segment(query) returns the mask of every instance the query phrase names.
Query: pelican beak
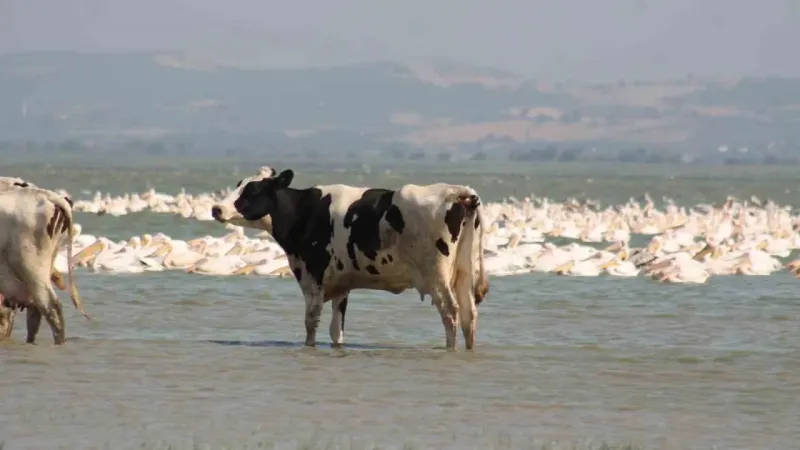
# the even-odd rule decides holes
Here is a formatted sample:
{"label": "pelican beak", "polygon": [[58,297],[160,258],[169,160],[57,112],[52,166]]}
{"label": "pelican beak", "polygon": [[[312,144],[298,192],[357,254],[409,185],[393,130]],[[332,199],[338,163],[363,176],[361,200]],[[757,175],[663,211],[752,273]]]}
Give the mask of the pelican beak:
{"label": "pelican beak", "polygon": [[60,290],[64,291],[65,289],[65,285],[63,279],[63,275],[54,267],[52,270],[51,276],[51,280]]}
{"label": "pelican beak", "polygon": [[197,270],[197,266],[207,261],[207,258],[202,258],[194,264],[186,268],[185,271],[187,273],[196,273]]}
{"label": "pelican beak", "polygon": [[224,255],[229,256],[234,256],[239,255],[241,254],[243,249],[241,245],[238,242]]}
{"label": "pelican beak", "polygon": [[269,275],[271,276],[286,277],[290,275],[292,275],[292,273],[291,269],[287,266],[283,267],[281,267],[272,271]]}
{"label": "pelican beak", "polygon": [[247,275],[251,274],[256,267],[256,265],[254,264],[248,264],[236,270],[231,274],[235,275]]}
{"label": "pelican beak", "polygon": [[618,265],[618,263],[617,258],[612,258],[612,259],[602,264],[601,267],[602,270],[606,270],[611,267],[614,266]]}
{"label": "pelican beak", "polygon": [[708,244],[706,244],[706,246],[696,254],[693,258],[693,259],[698,260],[705,256],[706,255],[712,252],[712,247]]}
{"label": "pelican beak", "polygon": [[172,249],[169,243],[165,242],[155,251],[146,257],[151,258],[155,258],[165,256],[170,253]]}
{"label": "pelican beak", "polygon": [[73,256],[72,265],[80,265],[85,264],[97,257],[98,254],[103,250],[104,246],[103,242],[98,239],[92,244],[82,250],[77,254]]}
{"label": "pelican beak", "polygon": [[561,275],[565,274],[565,273],[575,265],[574,261],[570,261],[568,262],[563,264],[553,269],[552,272]]}

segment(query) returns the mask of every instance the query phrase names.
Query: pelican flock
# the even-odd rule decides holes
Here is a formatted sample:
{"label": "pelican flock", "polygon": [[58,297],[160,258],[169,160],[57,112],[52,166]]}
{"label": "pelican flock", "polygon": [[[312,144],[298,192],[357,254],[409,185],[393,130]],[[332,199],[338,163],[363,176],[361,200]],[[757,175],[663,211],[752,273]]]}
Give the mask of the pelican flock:
{"label": "pelican flock", "polygon": [[[601,276],[622,277],[648,276],[659,282],[680,283],[705,283],[713,275],[766,275],[785,270],[800,278],[800,259],[792,259],[793,250],[800,248],[800,214],[794,214],[791,207],[757,199],[741,200],[730,197],[720,206],[704,204],[687,207],[665,198],[663,208],[658,208],[646,194],[643,201],[630,200],[623,204],[600,208],[598,202],[570,200],[557,202],[547,198],[510,198],[500,202],[484,204],[484,219],[488,224],[485,235],[485,270],[492,276],[505,276],[539,272],[566,276],[589,277]],[[265,232],[249,238],[241,227],[226,225],[227,230],[220,236],[204,236],[186,241],[172,238],[162,233],[134,236],[126,241],[115,242],[104,237],[82,234],[80,225],[76,225],[73,263],[95,272],[116,273],[139,273],[167,270],[180,270],[194,274],[217,275],[254,275],[284,277],[291,275],[286,257],[276,242]],[[178,195],[161,194],[153,190],[116,196],[97,193],[90,199],[74,201],[74,211],[115,216],[138,212],[173,214],[202,221],[213,220],[210,211],[213,204],[231,193],[230,189],[214,193],[189,194],[182,190]],[[56,260],[56,270],[66,271],[67,258],[61,253]],[[640,248],[628,247],[632,239],[644,243]]]}

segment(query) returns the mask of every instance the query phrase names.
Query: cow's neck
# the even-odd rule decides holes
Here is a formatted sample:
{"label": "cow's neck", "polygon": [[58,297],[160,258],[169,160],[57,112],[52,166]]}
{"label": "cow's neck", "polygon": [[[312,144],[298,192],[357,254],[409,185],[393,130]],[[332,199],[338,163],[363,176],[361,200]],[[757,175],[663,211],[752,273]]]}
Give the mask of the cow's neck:
{"label": "cow's neck", "polygon": [[299,242],[302,238],[304,227],[305,217],[310,209],[308,203],[311,198],[309,189],[302,189],[286,188],[276,192],[276,211],[272,214],[273,230],[273,236],[277,242],[287,254],[296,254]]}

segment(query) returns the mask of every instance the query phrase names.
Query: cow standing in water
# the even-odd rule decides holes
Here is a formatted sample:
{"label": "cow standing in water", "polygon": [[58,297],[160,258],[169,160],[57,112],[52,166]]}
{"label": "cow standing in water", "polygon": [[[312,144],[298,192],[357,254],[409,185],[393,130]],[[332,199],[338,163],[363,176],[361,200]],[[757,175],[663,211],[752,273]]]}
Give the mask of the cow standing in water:
{"label": "cow standing in water", "polygon": [[[29,188],[42,189],[32,183],[17,177],[8,177],[0,176],[0,191]],[[63,279],[63,275],[53,266],[51,277],[51,281],[62,291],[66,289]],[[72,208],[73,202],[69,197],[63,197],[69,204]],[[2,332],[0,332],[0,338],[2,338]]]}
{"label": "cow standing in water", "polygon": [[[43,315],[50,326],[56,345],[65,342],[65,326],[61,304],[51,284],[52,279],[53,263],[63,238],[67,237],[67,256],[69,261],[72,256],[73,222],[71,202],[51,191],[29,186],[19,188],[0,191],[0,234],[0,254],[4,255],[0,263],[0,298],[5,309],[0,325],[5,333],[9,333],[13,324],[13,313],[7,314],[8,309],[27,309],[28,343],[34,343]],[[74,282],[71,265],[67,265],[70,288],[70,295],[76,308],[83,313],[77,288]]]}
{"label": "cow standing in water", "polygon": [[234,192],[212,208],[212,215],[216,221],[265,230],[270,233],[286,253],[288,261],[305,299],[306,346],[314,346],[323,303],[332,301],[333,315],[330,326],[330,337],[335,347],[343,343],[344,320],[349,292],[355,289],[382,290],[398,294],[408,289],[416,289],[422,298],[428,294],[440,313],[445,330],[447,350],[456,350],[457,327],[460,323],[467,350],[474,348],[478,314],[477,308],[488,291],[488,282],[483,269],[483,229],[479,196],[469,187],[449,184],[405,185],[397,190],[380,189],[339,185],[323,185],[302,189],[290,188],[294,171],[286,170],[279,174],[265,167],[259,175],[241,181]]}

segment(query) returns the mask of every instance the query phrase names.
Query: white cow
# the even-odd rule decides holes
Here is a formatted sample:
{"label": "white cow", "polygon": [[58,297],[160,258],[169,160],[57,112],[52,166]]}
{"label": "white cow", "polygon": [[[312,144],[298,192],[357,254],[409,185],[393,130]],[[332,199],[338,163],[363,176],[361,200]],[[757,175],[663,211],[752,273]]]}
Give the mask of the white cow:
{"label": "white cow", "polygon": [[[2,295],[0,295],[0,340],[10,337],[13,327],[15,316],[15,310],[3,307]],[[0,176],[0,191],[29,188],[39,188],[35,184],[18,177],[10,177]],[[51,280],[61,291],[65,290],[65,285],[63,280],[63,276],[54,266],[52,269]],[[67,199],[71,206],[71,200]]]}
{"label": "white cow", "polygon": [[[0,176],[0,191],[16,189],[32,188],[41,189],[33,183],[17,177],[4,177]],[[51,279],[59,288],[61,290],[65,290],[65,287],[62,274],[54,267],[53,268]],[[70,204],[72,207],[72,201],[68,198],[65,197]],[[1,332],[0,336],[2,336]]]}
{"label": "white cow", "polygon": [[[73,220],[71,204],[67,199],[49,190],[28,186],[24,188],[0,191],[0,253],[4,258],[0,263],[0,295],[5,306],[12,309],[27,308],[28,342],[34,343],[43,314],[48,322],[57,345],[65,341],[65,327],[61,305],[51,283],[53,264],[62,240],[67,233],[67,259],[72,260]],[[76,308],[88,318],[82,308],[79,295],[73,278],[72,265],[68,263],[68,274],[71,298]]]}
{"label": "white cow", "polygon": [[429,294],[440,313],[445,330],[447,350],[456,350],[457,327],[460,322],[467,350],[474,347],[478,313],[477,307],[488,291],[488,282],[483,269],[483,229],[479,196],[471,187],[450,184],[406,185],[397,190],[331,185],[297,189],[289,187],[294,175],[290,169],[276,175],[273,169],[264,169],[260,174],[240,182],[234,192],[212,208],[212,215],[217,221],[266,230],[272,235],[285,252],[290,266],[305,298],[306,345],[315,346],[317,328],[323,304],[330,299],[333,307],[330,335],[334,346],[343,342],[344,319],[348,295],[354,289],[382,290],[397,294],[408,289],[416,289],[422,298]]}

